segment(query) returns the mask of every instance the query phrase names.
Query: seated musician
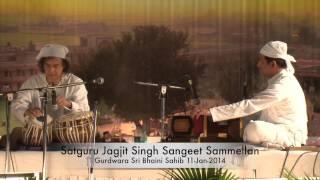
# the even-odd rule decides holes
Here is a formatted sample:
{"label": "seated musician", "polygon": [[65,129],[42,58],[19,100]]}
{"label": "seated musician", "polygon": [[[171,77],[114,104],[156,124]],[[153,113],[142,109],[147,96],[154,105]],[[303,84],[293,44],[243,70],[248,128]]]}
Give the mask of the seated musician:
{"label": "seated musician", "polygon": [[[22,84],[21,89],[45,87],[71,83],[82,82],[80,78],[68,72],[69,68],[69,62],[67,56],[69,50],[64,46],[56,44],[48,44],[43,47],[36,58],[41,73],[31,77]],[[54,118],[57,118],[65,113],[72,111],[88,111],[89,109],[88,101],[87,96],[87,91],[84,85],[81,85],[64,88],[59,88],[55,89],[56,93],[56,103],[59,108],[55,108],[52,104],[52,99],[49,98],[48,107],[48,114]],[[13,102],[11,107],[13,113],[20,121],[25,122],[25,116],[30,115],[37,117],[42,115],[40,99],[39,95],[39,91],[25,91],[18,93],[16,98]],[[48,97],[52,97],[51,95],[52,91],[50,89],[49,92]]]}
{"label": "seated musician", "polygon": [[[36,58],[40,71],[40,73],[29,78],[23,83],[20,89],[36,88],[81,82],[81,79],[73,74],[68,72],[69,68],[69,60],[67,56],[69,51],[68,48],[62,45],[54,44],[46,44],[40,51]],[[84,85],[79,85],[70,87],[51,89],[48,90],[48,96],[47,109],[48,115],[54,119],[58,118],[63,115],[71,112],[82,111],[89,111],[89,108],[87,96],[87,91]],[[28,124],[28,116],[35,117],[43,116],[43,112],[41,106],[40,95],[44,93],[34,90],[30,90],[28,91],[24,91],[17,93],[17,96],[12,103],[11,110],[13,115],[24,124]]]}
{"label": "seated musician", "polygon": [[215,107],[207,109],[196,107],[192,115],[197,116],[201,114],[206,115],[211,115],[214,122],[216,122],[247,116],[262,110],[260,120],[250,121],[245,128],[243,136],[243,140],[250,143],[262,145],[268,147],[274,147],[281,148],[293,146],[300,146],[306,143],[307,137],[307,114],[305,97],[302,89],[294,74],[294,69],[291,62],[297,62],[291,55],[287,54],[287,44],[279,41],[272,41],[263,46],[260,52],[260,57],[257,66],[261,74],[269,79],[267,88],[252,98],[243,100],[238,102],[227,105]]}

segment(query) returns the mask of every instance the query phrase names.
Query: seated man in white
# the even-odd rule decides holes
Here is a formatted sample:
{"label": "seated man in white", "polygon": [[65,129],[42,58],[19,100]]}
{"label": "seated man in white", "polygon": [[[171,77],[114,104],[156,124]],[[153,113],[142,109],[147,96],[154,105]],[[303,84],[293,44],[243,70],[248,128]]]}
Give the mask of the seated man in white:
{"label": "seated man in white", "polygon": [[255,113],[261,111],[261,117],[257,120],[249,122],[244,131],[243,140],[246,142],[253,144],[257,144],[265,146],[280,147],[300,146],[306,143],[307,137],[307,114],[305,97],[302,89],[294,74],[294,69],[291,62],[297,62],[291,55],[287,54],[287,44],[280,41],[272,41],[263,46],[260,52],[260,57],[257,66],[261,74],[268,78],[268,87],[264,90],[252,98],[243,100],[238,102],[227,105],[215,107],[208,109],[200,109],[198,108],[194,111],[195,115],[211,115],[214,122],[217,122],[242,117],[250,115]]}

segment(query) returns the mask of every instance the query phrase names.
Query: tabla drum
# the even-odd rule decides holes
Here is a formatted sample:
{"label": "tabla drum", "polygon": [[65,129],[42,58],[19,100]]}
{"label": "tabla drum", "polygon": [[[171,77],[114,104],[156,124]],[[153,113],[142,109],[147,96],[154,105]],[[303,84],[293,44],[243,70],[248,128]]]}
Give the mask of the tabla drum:
{"label": "tabla drum", "polygon": [[[40,121],[36,118],[32,116],[26,116],[26,121],[27,123],[25,127],[22,131],[23,131],[23,138],[22,140],[24,145],[29,146],[41,146],[43,141],[43,121]],[[52,142],[52,122],[53,120],[51,116],[47,116],[47,125],[48,123],[47,130],[47,142],[48,144]]]}
{"label": "tabla drum", "polygon": [[93,135],[93,114],[90,110],[85,112],[75,112],[65,115],[64,115],[58,119],[54,122],[54,133],[58,140],[62,143],[83,143],[90,142],[91,139]]}

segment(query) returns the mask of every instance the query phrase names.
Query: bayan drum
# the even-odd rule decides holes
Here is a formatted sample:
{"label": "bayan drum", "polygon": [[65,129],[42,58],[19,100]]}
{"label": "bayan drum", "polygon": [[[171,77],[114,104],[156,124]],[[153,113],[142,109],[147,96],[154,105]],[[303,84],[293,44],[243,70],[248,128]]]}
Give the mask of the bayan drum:
{"label": "bayan drum", "polygon": [[61,143],[85,143],[90,142],[93,135],[93,114],[94,113],[86,111],[88,112],[75,112],[65,115],[58,119],[54,122],[54,133],[55,135]]}
{"label": "bayan drum", "polygon": [[[29,146],[40,146],[42,145],[43,137],[43,122],[32,116],[26,116],[26,121],[27,123],[25,128],[23,128],[23,138],[22,140],[24,145]],[[48,123],[47,132],[47,142],[50,143],[52,142],[52,120],[51,116],[47,116],[47,125]]]}

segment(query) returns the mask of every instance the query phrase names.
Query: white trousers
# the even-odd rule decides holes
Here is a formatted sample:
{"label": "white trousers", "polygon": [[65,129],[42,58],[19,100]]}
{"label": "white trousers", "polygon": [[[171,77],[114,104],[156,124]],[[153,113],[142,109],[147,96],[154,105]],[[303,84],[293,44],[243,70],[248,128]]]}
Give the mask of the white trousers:
{"label": "white trousers", "polygon": [[270,123],[269,122],[261,121],[257,120],[259,121],[250,121],[246,127],[245,128],[243,136],[243,140],[251,144],[260,144],[264,146],[276,146],[280,147],[301,146],[301,136],[298,135],[300,134],[293,133],[286,127],[282,125]]}

